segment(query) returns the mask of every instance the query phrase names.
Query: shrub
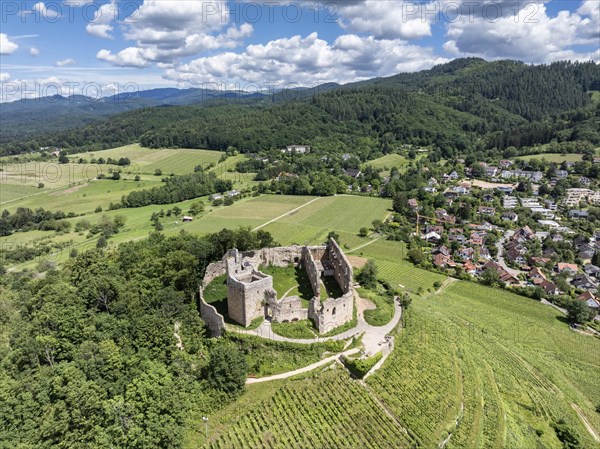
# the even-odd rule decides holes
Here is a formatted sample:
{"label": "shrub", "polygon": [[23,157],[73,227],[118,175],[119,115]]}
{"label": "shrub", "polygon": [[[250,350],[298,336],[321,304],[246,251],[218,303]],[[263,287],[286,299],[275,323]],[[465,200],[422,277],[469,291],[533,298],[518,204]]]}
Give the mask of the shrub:
{"label": "shrub", "polygon": [[363,378],[373,367],[382,357],[384,355],[380,352],[370,357],[361,359],[351,359],[344,356],[343,359],[344,364],[353,375],[358,378]]}

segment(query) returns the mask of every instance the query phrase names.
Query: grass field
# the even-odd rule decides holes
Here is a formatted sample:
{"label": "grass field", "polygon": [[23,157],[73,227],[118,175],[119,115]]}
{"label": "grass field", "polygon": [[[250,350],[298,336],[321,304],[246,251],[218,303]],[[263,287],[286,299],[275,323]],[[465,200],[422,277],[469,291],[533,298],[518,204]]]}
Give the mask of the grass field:
{"label": "grass field", "polygon": [[549,162],[561,163],[564,162],[578,162],[582,160],[582,154],[571,154],[549,153],[543,153],[545,154],[530,155],[518,157],[517,159],[526,160],[538,159],[540,160],[544,159]]}
{"label": "grass field", "polygon": [[312,244],[322,242],[330,231],[344,232],[356,234],[361,227],[370,227],[373,220],[386,218],[392,202],[384,199],[353,196],[337,196],[333,197],[319,198],[295,212],[291,213],[268,225],[264,229],[272,233],[278,242],[285,245],[292,244]]}
{"label": "grass field", "polygon": [[408,166],[409,160],[403,156],[395,153],[393,154],[389,154],[377,159],[368,162],[364,164],[364,167],[369,166],[376,170],[383,170],[384,176],[387,176],[392,168],[395,167],[402,171]]}
{"label": "grass field", "polygon": [[89,163],[92,159],[104,158],[105,160],[109,158],[116,159],[123,158],[128,158],[132,161],[131,169],[134,174],[154,174],[156,169],[160,169],[164,175],[173,174],[183,174],[192,172],[195,166],[200,165],[205,167],[211,164],[217,164],[223,153],[216,151],[189,149],[149,149],[141,147],[138,143],[108,150],[69,155],[70,160],[75,161],[81,158],[85,160]]}

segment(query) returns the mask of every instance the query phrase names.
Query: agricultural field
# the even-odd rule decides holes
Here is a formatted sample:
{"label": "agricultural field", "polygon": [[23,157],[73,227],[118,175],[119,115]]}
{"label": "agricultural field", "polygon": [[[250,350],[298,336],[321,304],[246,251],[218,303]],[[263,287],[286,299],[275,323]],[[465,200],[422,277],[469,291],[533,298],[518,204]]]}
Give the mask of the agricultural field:
{"label": "agricultural field", "polygon": [[391,204],[390,200],[376,198],[353,196],[334,196],[336,197],[315,198],[300,209],[291,213],[264,227],[264,230],[271,232],[277,241],[283,245],[294,244],[311,244],[323,242],[330,231],[350,233],[356,235],[361,227],[370,227],[372,222],[377,219],[382,220],[388,215]]}
{"label": "agricultural field", "polygon": [[397,333],[394,350],[381,369],[362,383],[353,379],[338,367],[322,369],[284,381],[250,386],[240,400],[210,416],[208,441],[195,424],[188,434],[186,447],[224,448],[229,447],[332,447],[431,448],[443,444],[448,448],[462,449],[485,448],[564,448],[552,426],[556,421],[563,420],[579,440],[581,448],[600,448],[584,425],[582,417],[598,432],[600,422],[595,407],[599,399],[600,340],[572,332],[558,311],[535,301],[465,281],[447,283],[440,291],[423,296],[415,295],[407,316],[406,327]]}
{"label": "agricultural field", "polygon": [[76,161],[80,158],[84,159],[88,163],[93,159],[105,158],[105,160],[109,158],[115,159],[124,158],[129,158],[131,162],[131,168],[134,174],[154,174],[155,170],[160,169],[164,175],[172,174],[183,174],[192,172],[195,166],[199,165],[205,167],[211,164],[217,164],[223,153],[217,151],[188,149],[149,149],[141,147],[138,143],[126,146],[107,150],[69,155],[69,160]]}
{"label": "agricultural field", "polygon": [[333,366],[324,370],[320,375],[274,384],[269,388],[261,385],[251,386],[243,398],[210,418],[211,426],[208,440],[199,432],[188,436],[187,448],[197,447],[214,448],[323,448],[390,448],[412,447],[413,442],[399,423],[387,415],[377,401],[370,396],[367,389],[351,379],[340,367]]}
{"label": "agricultural field", "polygon": [[568,153],[569,154],[551,153],[544,153],[542,154],[530,155],[518,157],[517,159],[525,160],[526,161],[534,159],[545,160],[549,162],[559,163],[566,162],[578,162],[582,160],[582,154]]}
{"label": "agricultural field", "polygon": [[[406,328],[399,336],[395,350],[382,369],[367,381],[375,393],[411,431],[421,446],[430,448],[449,438],[446,447],[457,448],[489,447],[500,448],[563,447],[552,428],[553,422],[562,419],[574,430],[585,448],[600,447],[592,438],[574,408],[578,407],[583,415],[596,429],[600,428],[600,421],[595,410],[600,390],[600,340],[572,332],[558,311],[528,299],[468,282],[455,282],[442,292],[423,298],[415,297]],[[394,394],[390,394],[390,385],[394,385]]]}
{"label": "agricultural field", "polygon": [[349,255],[354,255],[366,258],[374,259],[377,267],[379,277],[386,280],[396,287],[406,288],[410,292],[425,291],[432,288],[435,282],[442,282],[447,278],[444,275],[431,272],[416,267],[410,262],[406,258],[407,251],[404,243],[381,239],[373,241],[357,250],[348,252]]}

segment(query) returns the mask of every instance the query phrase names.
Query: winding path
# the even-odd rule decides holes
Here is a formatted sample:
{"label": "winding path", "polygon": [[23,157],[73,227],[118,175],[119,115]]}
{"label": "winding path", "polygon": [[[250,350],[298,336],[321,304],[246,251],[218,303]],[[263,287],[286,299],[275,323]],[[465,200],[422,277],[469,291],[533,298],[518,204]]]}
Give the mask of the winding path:
{"label": "winding path", "polygon": [[330,363],[335,361],[343,356],[347,356],[356,353],[360,351],[359,348],[353,348],[353,349],[337,354],[321,360],[312,364],[299,369],[275,375],[258,378],[248,378],[245,384],[252,384],[265,382],[269,381],[285,379],[293,376],[311,371],[319,367]]}

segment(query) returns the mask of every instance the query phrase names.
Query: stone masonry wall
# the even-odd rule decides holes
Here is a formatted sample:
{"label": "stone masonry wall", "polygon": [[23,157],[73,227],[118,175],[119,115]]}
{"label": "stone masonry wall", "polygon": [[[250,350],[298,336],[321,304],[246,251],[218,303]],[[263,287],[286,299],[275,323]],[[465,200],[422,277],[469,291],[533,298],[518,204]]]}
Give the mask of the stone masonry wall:
{"label": "stone masonry wall", "polygon": [[221,337],[225,328],[225,324],[224,317],[218,313],[215,307],[206,303],[203,297],[203,291],[202,287],[199,288],[200,310],[200,314],[202,319],[205,323],[209,330],[212,337]]}
{"label": "stone masonry wall", "polygon": [[[271,276],[267,276],[253,269],[250,273],[239,276],[230,276],[227,281],[228,291],[228,313],[230,318],[246,327],[250,325],[253,319],[264,315],[264,308],[265,294],[268,290],[273,288],[273,280]],[[250,282],[243,282],[247,278],[255,278]]]}
{"label": "stone masonry wall", "polygon": [[270,304],[272,312],[272,318],[274,322],[288,322],[308,319],[308,309],[303,309],[302,302],[298,296],[291,296],[284,298],[278,302],[276,300]]}
{"label": "stone masonry wall", "polygon": [[224,260],[223,260],[209,264],[205,272],[202,284],[204,288],[205,287],[216,278],[225,274],[226,274],[226,264]]}
{"label": "stone masonry wall", "polygon": [[335,240],[331,238],[329,246],[329,258],[334,270],[334,276],[344,293],[348,293],[352,290],[353,280],[353,272],[352,267],[341,249]]}
{"label": "stone masonry wall", "polygon": [[308,247],[304,247],[302,253],[302,265],[307,274],[313,290],[313,294],[315,298],[320,298],[320,273],[317,269],[311,252]]}
{"label": "stone masonry wall", "polygon": [[322,303],[321,309],[317,313],[315,317],[313,318],[320,333],[325,333],[330,331],[335,328],[352,320],[353,316],[354,298],[353,290],[338,298],[331,298]]}

